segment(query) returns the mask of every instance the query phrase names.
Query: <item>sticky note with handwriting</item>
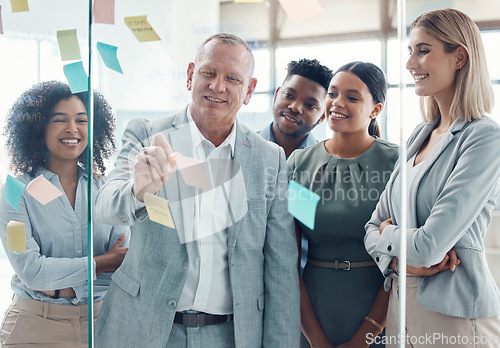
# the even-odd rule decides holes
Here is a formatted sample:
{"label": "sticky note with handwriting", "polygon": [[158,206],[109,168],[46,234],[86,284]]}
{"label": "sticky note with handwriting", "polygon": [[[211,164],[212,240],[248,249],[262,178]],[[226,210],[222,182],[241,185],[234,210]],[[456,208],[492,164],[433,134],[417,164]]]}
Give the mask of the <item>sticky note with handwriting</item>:
{"label": "sticky note with handwriting", "polygon": [[294,22],[299,22],[319,15],[324,12],[322,7],[318,0],[279,0],[282,7],[289,18]]}
{"label": "sticky note with handwriting", "polygon": [[61,30],[57,31],[57,39],[62,61],[72,60],[81,60],[81,56],[77,36],[77,29],[71,29],[69,30]]}
{"label": "sticky note with handwriting", "polygon": [[118,47],[107,44],[101,42],[97,42],[97,48],[105,65],[109,68],[113,70],[123,74],[120,64],[117,57],[117,48]]}
{"label": "sticky note with handwriting", "polygon": [[168,200],[165,199],[152,194],[147,191],[144,196],[144,201],[150,220],[171,228],[175,230],[175,226],[168,204]]}
{"label": "sticky note with handwriting", "polygon": [[93,9],[94,23],[110,24],[114,24],[115,10],[115,0],[94,0]]}
{"label": "sticky note with handwriting", "polygon": [[150,24],[147,19],[147,15],[138,16],[126,17],[124,19],[125,23],[129,28],[138,40],[139,42],[156,41],[161,40]]}
{"label": "sticky note with handwriting", "polygon": [[50,202],[63,194],[58,188],[49,181],[41,174],[41,175],[34,179],[28,184],[26,188],[27,192],[43,205],[44,205]]}
{"label": "sticky note with handwriting", "polygon": [[288,212],[298,220],[312,230],[314,230],[316,211],[317,206],[320,199],[320,196],[294,181],[292,179],[289,183],[288,192]]}
{"label": "sticky note with handwriting", "polygon": [[7,225],[6,247],[10,250],[19,252],[26,253],[26,245],[25,228],[25,224],[21,222],[14,221],[10,221]]}
{"label": "sticky note with handwriting", "polygon": [[20,12],[25,12],[29,11],[29,7],[28,2],[27,0],[10,0],[11,4],[12,11],[13,13]]}
{"label": "sticky note with handwriting", "polygon": [[78,62],[73,63],[64,65],[63,69],[72,93],[77,93],[89,90],[88,89],[88,78],[84,69],[82,62]]}
{"label": "sticky note with handwriting", "polygon": [[6,203],[16,210],[19,210],[19,207],[23,190],[26,185],[17,179],[10,175],[7,175],[6,182],[4,192],[4,196],[3,198]]}

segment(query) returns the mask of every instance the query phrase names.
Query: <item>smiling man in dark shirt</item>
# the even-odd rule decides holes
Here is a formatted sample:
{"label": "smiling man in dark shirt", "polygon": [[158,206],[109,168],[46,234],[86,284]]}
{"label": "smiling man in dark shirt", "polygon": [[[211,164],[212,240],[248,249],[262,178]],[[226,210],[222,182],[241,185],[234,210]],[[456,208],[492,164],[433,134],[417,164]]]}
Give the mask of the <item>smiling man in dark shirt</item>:
{"label": "smiling man in dark shirt", "polygon": [[309,132],[324,119],[324,102],[329,83],[332,77],[332,71],[317,60],[302,59],[298,61],[293,61],[288,64],[287,75],[281,87],[277,88],[274,95],[273,113],[274,121],[259,133],[262,137],[283,147],[287,158],[296,149],[300,149],[312,145],[318,141]]}

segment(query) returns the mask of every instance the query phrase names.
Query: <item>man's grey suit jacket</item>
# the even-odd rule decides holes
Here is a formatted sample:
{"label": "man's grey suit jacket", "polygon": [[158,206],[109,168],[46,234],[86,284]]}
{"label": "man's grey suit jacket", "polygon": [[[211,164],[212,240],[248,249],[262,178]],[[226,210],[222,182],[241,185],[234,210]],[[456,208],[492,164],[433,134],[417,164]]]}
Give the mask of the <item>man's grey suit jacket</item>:
{"label": "man's grey suit jacket", "polygon": [[[137,201],[132,194],[132,169],[135,156],[142,147],[150,146],[153,134],[162,132],[174,150],[192,158],[193,151],[186,110],[178,114],[153,121],[135,119],[129,122],[122,139],[123,146],[106,185],[97,194],[95,211],[98,219],[111,225],[131,225],[131,238],[129,250],[121,266],[114,274],[96,325],[96,346],[101,347],[133,347],[164,348],[168,340],[178,301],[185,281],[189,257],[185,244],[181,244],[178,232],[188,234],[193,230],[194,188],[185,185],[177,171],[158,194],[168,200],[174,223],[178,231],[151,221],[143,204]],[[282,149],[266,140],[236,121],[236,143],[233,161],[239,163],[244,179],[244,185],[232,185],[229,198],[230,210],[236,222],[228,228],[228,258],[230,282],[233,298],[235,347],[298,347],[300,331],[300,308],[297,266],[297,246],[292,218],[287,211],[287,179],[285,157]]]}

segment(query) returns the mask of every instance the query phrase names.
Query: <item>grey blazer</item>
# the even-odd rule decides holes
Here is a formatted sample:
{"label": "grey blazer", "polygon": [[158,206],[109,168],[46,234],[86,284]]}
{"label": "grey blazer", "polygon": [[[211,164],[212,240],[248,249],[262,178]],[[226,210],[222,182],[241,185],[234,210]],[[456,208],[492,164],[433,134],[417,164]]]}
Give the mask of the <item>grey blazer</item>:
{"label": "grey blazer", "polygon": [[[500,294],[486,263],[483,239],[500,192],[500,126],[487,117],[467,123],[459,119],[454,122],[428,157],[409,188],[407,243],[407,263],[412,266],[427,267],[439,263],[450,249],[455,249],[461,262],[453,273],[448,269],[433,276],[420,278],[418,288],[418,301],[425,308],[452,316],[471,318],[498,316],[500,312]],[[398,226],[401,216],[399,211],[394,211],[394,203],[391,198],[401,194],[399,160],[392,175],[370,220],[366,225],[365,247],[386,276],[391,258],[399,253],[400,230]],[[408,158],[418,151],[439,120],[419,125],[408,140]],[[394,225],[387,226],[381,236],[378,231],[381,222],[391,217]],[[386,278],[386,289],[390,288],[390,278]]]}
{"label": "grey blazer", "polygon": [[[298,347],[300,334],[299,289],[297,271],[297,247],[292,217],[287,212],[287,185],[286,164],[283,150],[276,145],[268,142],[236,121],[236,141],[234,161],[240,163],[245,185],[231,185],[229,201],[231,212],[237,222],[228,228],[228,258],[230,282],[233,298],[235,347]],[[185,111],[178,114],[149,122],[143,119],[133,119],[128,125],[122,138],[123,146],[107,183],[96,196],[96,217],[106,223],[131,225],[131,238],[129,250],[121,266],[114,274],[96,325],[96,342],[99,347],[134,347],[163,348],[167,344],[178,302],[185,281],[189,256],[185,244],[181,244],[177,231],[151,221],[143,204],[137,201],[132,194],[132,174],[130,170],[135,156],[142,147],[149,146],[153,134],[160,132],[164,134],[174,150],[188,156],[193,157],[191,137]],[[176,228],[189,235],[193,228],[194,189],[180,182],[181,178],[177,171],[158,194],[168,200]]]}

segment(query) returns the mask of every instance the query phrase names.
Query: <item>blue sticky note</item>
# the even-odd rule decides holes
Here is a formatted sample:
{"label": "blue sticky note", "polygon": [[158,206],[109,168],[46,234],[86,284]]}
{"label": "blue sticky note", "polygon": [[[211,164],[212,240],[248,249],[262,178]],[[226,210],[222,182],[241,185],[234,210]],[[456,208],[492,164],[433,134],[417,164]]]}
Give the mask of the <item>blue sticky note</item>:
{"label": "blue sticky note", "polygon": [[10,175],[8,175],[6,181],[4,193],[4,201],[16,210],[19,210],[19,207],[23,190],[26,185]]}
{"label": "blue sticky note", "polygon": [[97,48],[103,60],[105,65],[109,68],[113,70],[123,74],[120,64],[117,57],[117,47],[100,42],[97,42]]}
{"label": "blue sticky note", "polygon": [[320,196],[292,180],[290,180],[288,188],[288,212],[298,220],[312,230],[314,230],[316,210],[320,197]]}
{"label": "blue sticky note", "polygon": [[83,65],[81,61],[65,65],[64,65],[63,69],[72,93],[76,93],[83,92],[88,90],[88,78],[84,69]]}

